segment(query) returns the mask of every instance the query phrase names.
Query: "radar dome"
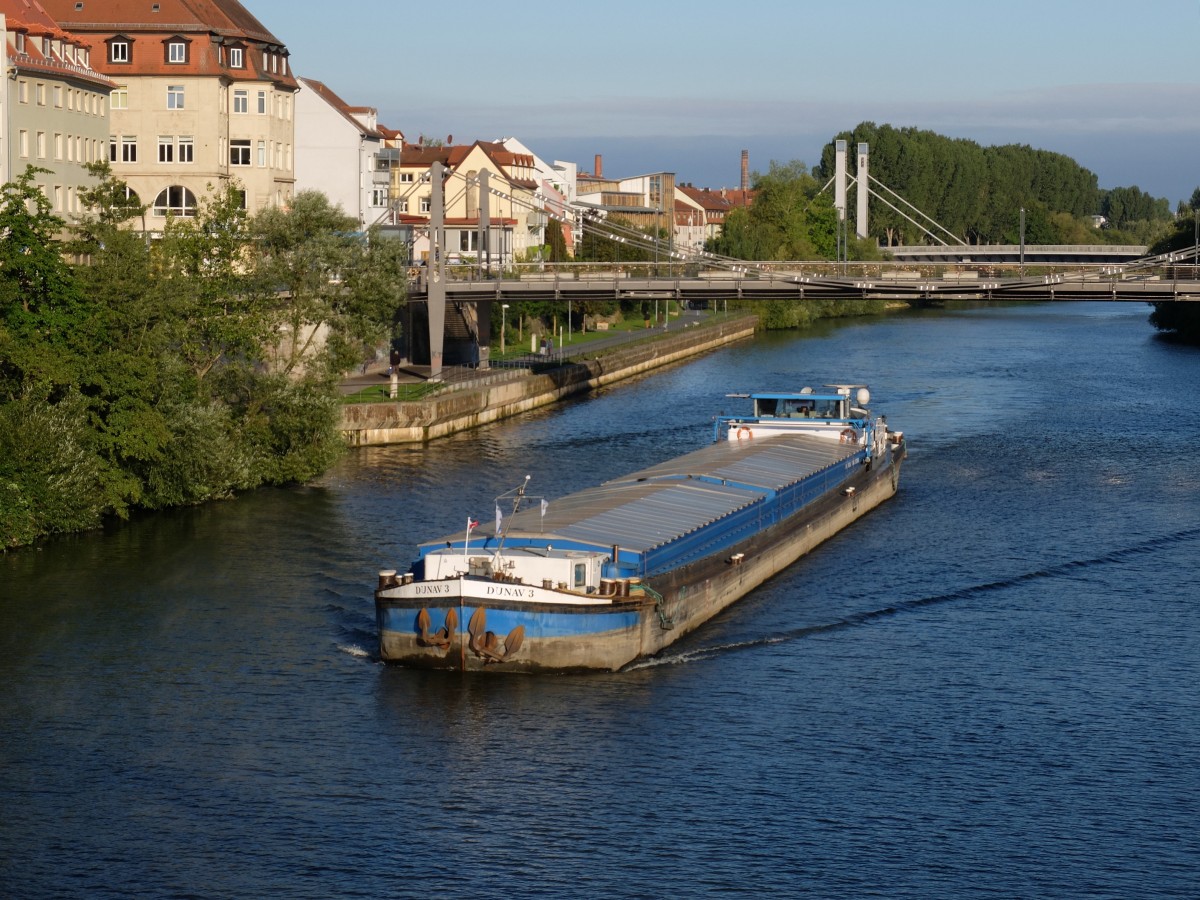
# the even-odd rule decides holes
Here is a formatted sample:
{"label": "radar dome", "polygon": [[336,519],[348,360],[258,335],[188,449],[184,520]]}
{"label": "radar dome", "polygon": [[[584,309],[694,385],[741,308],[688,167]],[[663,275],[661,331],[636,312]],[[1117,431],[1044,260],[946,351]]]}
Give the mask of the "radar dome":
{"label": "radar dome", "polygon": [[857,404],[861,407],[866,407],[870,401],[870,394],[867,388],[863,387],[858,389],[856,396]]}

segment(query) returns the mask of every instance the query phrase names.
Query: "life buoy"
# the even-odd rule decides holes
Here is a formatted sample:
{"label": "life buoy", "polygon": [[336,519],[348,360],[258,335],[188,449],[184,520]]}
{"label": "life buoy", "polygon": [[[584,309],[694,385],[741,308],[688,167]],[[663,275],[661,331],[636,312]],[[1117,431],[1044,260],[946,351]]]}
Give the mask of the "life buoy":
{"label": "life buoy", "polygon": [[736,438],[740,441],[744,437],[748,439],[753,439],[753,432],[748,427],[742,426],[737,431]]}
{"label": "life buoy", "polygon": [[858,434],[854,428],[849,427],[840,432],[840,443],[849,443],[854,444],[858,442]]}

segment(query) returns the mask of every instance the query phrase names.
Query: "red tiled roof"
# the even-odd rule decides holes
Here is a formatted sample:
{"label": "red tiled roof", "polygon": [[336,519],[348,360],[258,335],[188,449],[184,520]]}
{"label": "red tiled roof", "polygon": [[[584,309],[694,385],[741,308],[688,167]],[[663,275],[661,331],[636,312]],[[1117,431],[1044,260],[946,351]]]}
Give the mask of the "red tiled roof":
{"label": "red tiled roof", "polygon": [[715,192],[708,189],[700,189],[687,185],[677,185],[676,189],[683,193],[701,206],[708,212],[725,212],[733,207],[727,198],[722,196],[720,192]]}
{"label": "red tiled roof", "polygon": [[439,161],[452,170],[457,169],[475,148],[479,147],[496,166],[499,174],[512,185],[530,190],[536,190],[538,186],[536,179],[516,177],[511,170],[520,166],[533,167],[533,156],[526,154],[514,154],[498,143],[480,141],[470,145],[432,146],[406,144],[401,148],[400,166],[425,168]]}
{"label": "red tiled roof", "polygon": [[9,66],[18,71],[36,71],[51,75],[81,79],[102,87],[112,88],[115,84],[102,76],[91,67],[68,61],[65,55],[60,58],[43,54],[40,38],[46,37],[80,48],[90,49],[89,43],[80,37],[63,30],[37,0],[0,0],[0,14],[5,14],[7,30],[11,33],[22,32],[27,35],[23,51],[18,51],[14,40],[10,40],[8,46]]}
{"label": "red tiled roof", "polygon": [[209,32],[228,37],[241,37],[258,42],[283,47],[282,43],[237,0],[41,0],[47,11],[62,25],[76,31],[101,32]]}
{"label": "red tiled roof", "polygon": [[[46,9],[60,24],[86,39],[92,48],[93,66],[108,75],[224,75],[233,79],[271,81],[284,88],[297,86],[290,70],[286,71],[287,48],[236,0],[57,0],[41,0]],[[129,64],[107,63],[105,40],[118,35],[127,35],[134,44],[133,61]],[[221,64],[215,39],[227,43],[242,41],[246,43],[243,69],[234,69]],[[166,63],[165,47],[159,45],[175,35],[190,40],[188,62],[181,64]],[[262,50],[282,56],[280,71],[271,72],[263,65]]]}

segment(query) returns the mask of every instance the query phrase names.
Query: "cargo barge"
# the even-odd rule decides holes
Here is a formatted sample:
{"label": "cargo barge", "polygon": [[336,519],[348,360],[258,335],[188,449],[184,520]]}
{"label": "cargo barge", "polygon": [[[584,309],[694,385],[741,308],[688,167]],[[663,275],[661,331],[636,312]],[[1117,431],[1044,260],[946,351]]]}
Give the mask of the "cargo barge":
{"label": "cargo barge", "polygon": [[869,411],[870,393],[860,385],[832,385],[823,390],[735,395],[751,402],[749,415],[716,417],[712,445],[649,468],[549,502],[528,496],[529,480],[498,500],[496,522],[480,527],[470,519],[463,531],[422,544],[409,571],[381,570],[375,597],[381,657],[385,662],[424,668],[502,672],[559,672],[618,669],[659,652],[896,493],[906,448],[903,436]]}

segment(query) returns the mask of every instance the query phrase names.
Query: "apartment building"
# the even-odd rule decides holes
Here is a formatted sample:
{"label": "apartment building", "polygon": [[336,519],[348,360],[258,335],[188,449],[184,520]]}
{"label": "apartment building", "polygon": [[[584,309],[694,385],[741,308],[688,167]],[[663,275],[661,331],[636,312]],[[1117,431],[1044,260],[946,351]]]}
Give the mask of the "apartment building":
{"label": "apartment building", "polygon": [[288,48],[235,0],[42,0],[46,9],[61,25],[90,42],[92,65],[115,83],[109,106],[108,157],[114,170],[149,207],[149,227],[160,227],[167,215],[192,216],[209,185],[238,184],[248,211],[287,204],[294,193],[294,102],[298,85],[290,69]]}
{"label": "apartment building", "polygon": [[50,201],[54,213],[68,220],[81,211],[79,192],[95,182],[83,165],[106,157],[108,144],[108,102],[113,83],[92,68],[88,43],[61,29],[39,4],[30,0],[0,0],[0,85],[0,184],[15,179],[31,165],[49,171],[37,173],[34,181]]}
{"label": "apartment building", "polygon": [[295,143],[296,190],[319,190],[362,226],[374,225],[387,211],[390,198],[390,162],[379,155],[391,130],[379,128],[376,109],[370,107],[351,106],[320,81],[301,77],[295,107]]}
{"label": "apartment building", "polygon": [[446,253],[450,262],[485,259],[499,267],[530,257],[530,251],[543,245],[547,218],[531,154],[510,151],[503,143],[478,141],[469,145],[454,145],[449,140],[444,144],[406,144],[390,153],[393,163],[391,223],[411,229],[414,260],[425,260],[429,253],[428,227],[431,215],[432,187],[427,177],[434,161],[445,165],[444,200]]}

